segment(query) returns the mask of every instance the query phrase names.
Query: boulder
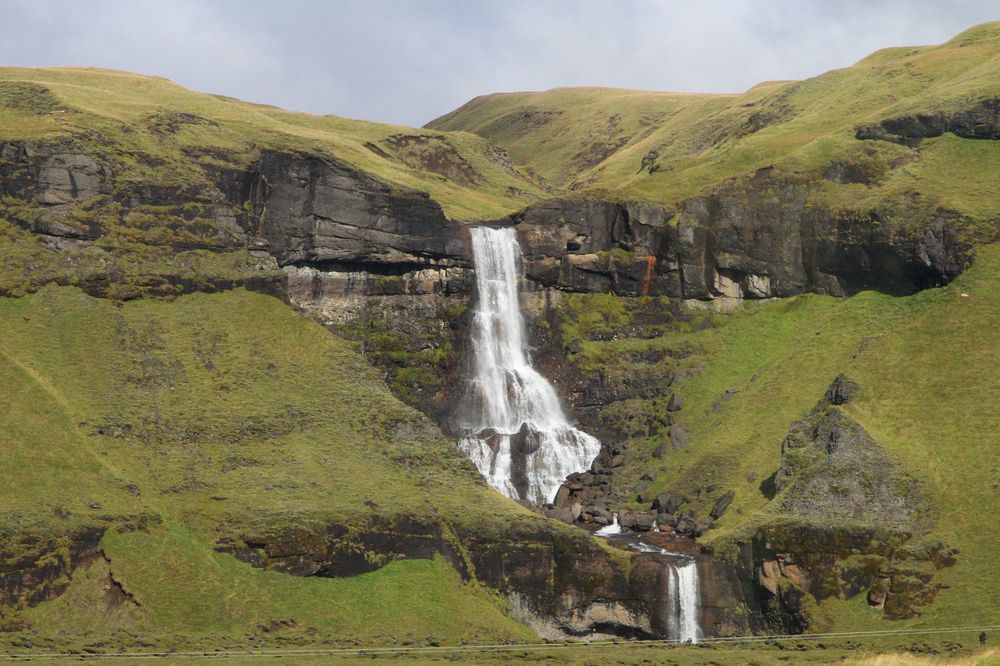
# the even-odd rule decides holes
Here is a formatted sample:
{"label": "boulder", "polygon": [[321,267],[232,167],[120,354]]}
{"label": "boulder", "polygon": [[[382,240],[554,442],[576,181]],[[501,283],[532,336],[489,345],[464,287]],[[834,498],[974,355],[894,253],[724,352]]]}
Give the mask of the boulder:
{"label": "boulder", "polygon": [[652,456],[657,459],[662,459],[664,455],[666,450],[665,445],[661,444],[653,451]]}
{"label": "boulder", "polygon": [[564,507],[568,505],[570,500],[570,488],[564,483],[558,490],[553,503],[557,506]]}
{"label": "boulder", "polygon": [[682,516],[677,522],[674,528],[677,533],[687,536],[695,537],[698,530],[697,522],[693,517],[687,516]]}
{"label": "boulder", "polygon": [[546,517],[566,523],[570,523],[574,522],[575,518],[572,511],[568,508],[560,507],[545,508],[543,512]]}
{"label": "boulder", "polygon": [[681,506],[688,502],[687,498],[677,494],[669,492],[665,492],[657,496],[653,503],[652,508],[656,510],[660,513],[675,514]]}
{"label": "boulder", "polygon": [[657,523],[660,528],[668,527],[672,528],[676,525],[678,520],[676,516],[672,514],[666,513],[659,513],[656,518]]}
{"label": "boulder", "polygon": [[733,500],[735,495],[735,491],[730,490],[718,498],[709,514],[712,519],[718,519],[724,514]]}
{"label": "boulder", "polygon": [[667,408],[668,412],[676,412],[681,410],[684,406],[684,402],[682,398],[676,393],[672,393],[668,401]]}
{"label": "boulder", "polygon": [[589,505],[583,509],[583,513],[589,514],[596,523],[598,519],[604,520],[603,524],[609,524],[612,519],[612,512],[601,506]]}
{"label": "boulder", "polygon": [[636,512],[634,515],[632,529],[636,531],[648,531],[652,529],[657,516],[656,512],[648,511],[643,512]]}
{"label": "boulder", "polygon": [[683,449],[690,443],[690,435],[688,429],[683,424],[674,424],[669,427],[668,435],[671,443],[671,447],[675,452]]}

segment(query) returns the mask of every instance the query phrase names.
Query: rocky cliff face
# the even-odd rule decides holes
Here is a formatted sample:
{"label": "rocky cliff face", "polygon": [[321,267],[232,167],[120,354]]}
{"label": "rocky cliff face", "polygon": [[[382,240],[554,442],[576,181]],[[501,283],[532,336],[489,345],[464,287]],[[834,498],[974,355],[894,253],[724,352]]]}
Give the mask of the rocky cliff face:
{"label": "rocky cliff face", "polygon": [[964,109],[951,112],[922,113],[886,118],[878,123],[861,125],[856,128],[856,138],[868,140],[884,140],[916,147],[924,139],[940,136],[946,132],[950,132],[962,138],[1000,140],[1000,98],[981,99],[978,103]]}
{"label": "rocky cliff face", "polygon": [[373,520],[362,529],[330,524],[322,533],[276,526],[267,532],[223,540],[217,547],[252,565],[298,576],[347,576],[372,571],[396,559],[443,557],[467,580],[478,580],[506,596],[516,616],[545,638],[560,639],[579,637],[616,636],[651,638],[665,636],[667,624],[661,579],[664,562],[652,556],[633,558],[625,551],[618,554],[600,547],[582,531],[564,528],[550,530],[536,523],[499,534],[477,527],[450,526],[447,535],[436,520],[409,518]]}
{"label": "rocky cliff face", "polygon": [[903,295],[948,282],[966,266],[968,247],[953,230],[954,213],[938,209],[924,226],[901,233],[879,223],[880,211],[873,211],[866,220],[844,215],[810,204],[811,183],[800,178],[780,175],[766,168],[745,179],[734,180],[713,192],[690,199],[676,212],[635,205],[561,202],[536,206],[513,218],[526,254],[526,274],[543,284],[560,289],[626,295],[664,295],[684,299],[767,298],[814,292],[842,296],[868,289]]}
{"label": "rocky cliff face", "polygon": [[[85,248],[108,252],[108,262],[123,263],[124,243],[136,243],[165,252],[200,250],[242,256],[234,282],[259,282],[277,263],[291,278],[290,292],[299,299],[316,298],[318,292],[448,293],[469,290],[461,270],[471,265],[465,225],[445,218],[441,208],[424,194],[399,190],[327,156],[267,151],[245,170],[220,168],[209,174],[215,188],[141,187],[116,181],[114,162],[72,144],[36,144],[16,142],[0,145],[0,190],[8,219],[36,235],[50,247],[78,261]],[[968,263],[968,243],[955,232],[957,214],[948,210],[916,211],[925,222],[898,230],[876,209],[862,219],[810,204],[810,181],[765,169],[685,202],[677,211],[642,205],[563,200],[536,205],[495,224],[515,224],[524,251],[526,275],[541,286],[563,290],[628,295],[663,295],[685,299],[768,298],[812,291],[846,296],[866,288],[902,295],[949,281]],[[118,280],[128,269],[96,271],[81,265],[81,281],[98,283]],[[180,283],[180,270],[171,274]]]}

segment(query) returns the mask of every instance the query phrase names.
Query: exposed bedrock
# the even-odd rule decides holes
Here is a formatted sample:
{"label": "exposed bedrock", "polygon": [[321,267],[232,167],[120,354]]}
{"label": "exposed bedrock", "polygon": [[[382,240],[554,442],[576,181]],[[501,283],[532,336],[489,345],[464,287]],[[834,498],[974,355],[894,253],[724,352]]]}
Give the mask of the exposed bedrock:
{"label": "exposed bedrock", "polygon": [[856,138],[861,139],[869,139],[884,140],[912,146],[919,145],[922,139],[940,136],[946,132],[950,132],[962,138],[996,140],[1000,139],[1000,97],[982,100],[964,110],[947,113],[917,113],[885,119],[877,123],[863,125],[856,127]]}
{"label": "exposed bedrock", "polygon": [[266,241],[272,254],[281,265],[308,263],[320,267],[367,267],[393,275],[430,266],[468,265],[462,224],[446,219],[439,205],[423,193],[394,190],[380,181],[330,158],[288,153],[265,152],[257,165],[242,176],[239,192],[231,190],[230,197],[234,202],[249,201],[252,212],[243,219],[247,229]]}
{"label": "exposed bedrock", "polygon": [[[291,296],[316,295],[317,289],[368,294],[468,292],[472,283],[462,276],[472,264],[466,224],[446,218],[440,206],[425,194],[393,187],[330,156],[284,151],[264,151],[246,166],[219,166],[219,162],[192,164],[205,178],[166,184],[118,182],[115,157],[68,141],[57,143],[8,142],[0,145],[0,188],[5,216],[71,259],[89,249],[109,253],[102,266],[116,260],[115,247],[124,240],[170,251],[202,250],[249,255],[236,272],[224,271],[235,286],[282,266],[291,274]],[[492,223],[516,225],[527,277],[538,285],[561,290],[635,295],[650,294],[692,299],[763,298],[815,292],[843,295],[869,288],[900,295],[948,282],[968,263],[967,242],[959,239],[960,214],[942,208],[913,208],[904,226],[884,211],[838,213],[810,202],[816,182],[764,168],[751,176],[731,180],[670,210],[640,204],[566,200],[548,201]],[[181,280],[182,272],[165,260],[153,268],[175,276],[173,290],[199,290],[198,280]],[[949,120],[957,126],[989,127],[989,117]],[[104,283],[121,279],[113,267],[102,269]],[[201,281],[211,288],[212,275]]]}
{"label": "exposed bedrock", "polygon": [[676,213],[630,204],[560,202],[537,205],[513,217],[524,252],[528,276],[548,286],[575,291],[611,292],[621,295],[651,294],[693,299],[778,297],[807,292],[849,295],[868,288],[899,295],[946,283],[966,267],[967,249],[955,232],[957,214],[943,209],[931,211],[927,222],[906,230],[894,229],[876,210],[865,216],[838,214],[809,203],[810,182],[764,170],[747,179],[731,181],[713,192],[687,200]]}
{"label": "exposed bedrock", "polygon": [[[391,519],[375,518],[360,526],[329,525],[322,533],[276,526],[264,533],[247,534],[221,542],[217,547],[252,565],[300,576],[343,576],[372,571],[396,559],[444,557],[466,581],[474,579],[499,591],[507,598],[515,615],[546,639],[609,636],[660,638],[667,637],[666,564],[658,555],[608,551],[581,531],[549,527],[542,521],[506,526],[501,532],[451,525],[446,532],[436,519],[403,517]],[[711,635],[743,635],[749,630],[745,613],[734,611],[737,602],[728,574],[709,557],[696,554],[707,587],[702,606],[702,624]]]}

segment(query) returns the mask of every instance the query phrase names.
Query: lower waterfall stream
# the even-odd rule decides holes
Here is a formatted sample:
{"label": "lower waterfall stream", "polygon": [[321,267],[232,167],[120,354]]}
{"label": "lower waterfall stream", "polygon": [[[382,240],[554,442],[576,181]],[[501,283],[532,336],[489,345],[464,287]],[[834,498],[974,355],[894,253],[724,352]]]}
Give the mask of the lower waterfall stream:
{"label": "lower waterfall stream", "polygon": [[627,541],[627,545],[634,550],[646,553],[657,553],[666,560],[667,573],[664,592],[667,602],[667,636],[669,640],[684,642],[697,643],[702,636],[702,631],[699,619],[700,607],[700,590],[696,560],[692,557],[672,552],[637,539]]}
{"label": "lower waterfall stream", "polygon": [[513,228],[474,227],[470,230],[478,294],[470,338],[473,360],[466,401],[457,422],[461,435],[459,444],[491,486],[507,496],[540,504],[551,502],[567,475],[588,469],[600,450],[600,441],[573,427],[565,417],[556,392],[546,379],[531,366],[525,346],[524,326],[519,304],[520,250]]}

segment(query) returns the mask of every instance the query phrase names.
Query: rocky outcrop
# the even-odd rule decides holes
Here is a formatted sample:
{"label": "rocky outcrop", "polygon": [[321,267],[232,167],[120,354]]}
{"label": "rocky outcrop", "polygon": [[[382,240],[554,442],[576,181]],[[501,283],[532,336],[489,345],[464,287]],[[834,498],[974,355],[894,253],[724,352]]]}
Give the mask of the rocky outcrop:
{"label": "rocky outcrop", "polygon": [[712,192],[689,199],[675,213],[639,205],[564,201],[539,205],[511,218],[524,250],[526,275],[543,285],[571,291],[610,292],[620,295],[660,295],[701,300],[781,297],[807,292],[848,295],[867,288],[900,295],[946,283],[966,266],[968,246],[958,239],[956,214],[943,209],[935,211],[926,224],[917,229],[895,230],[878,210],[864,216],[837,213],[810,204],[811,182],[763,168],[751,177],[730,181]]}
{"label": "rocky outcrop", "polygon": [[104,533],[104,527],[94,526],[63,535],[40,538],[36,536],[12,536],[0,542],[0,608],[35,604],[58,597],[68,587],[72,571],[82,564],[97,557],[99,543]]}
{"label": "rocky outcrop", "polygon": [[342,270],[362,268],[389,275],[397,275],[431,266],[468,266],[461,224],[446,219],[439,205],[423,193],[394,190],[385,184],[332,158],[292,153],[264,152],[255,167],[245,174],[241,188],[252,208],[245,222],[251,231],[267,242],[270,251],[280,265],[308,265]]}
{"label": "rocky outcrop", "polygon": [[541,519],[493,526],[488,528],[454,525],[445,530],[436,518],[405,517],[387,518],[374,516],[359,525],[329,524],[322,532],[275,525],[259,533],[224,538],[216,547],[252,565],[298,576],[348,576],[375,570],[396,559],[444,557],[465,580],[475,580],[497,590],[507,598],[516,616],[547,638],[588,637],[599,635],[651,638],[665,636],[666,618],[659,618],[662,587],[657,585],[659,565],[651,558],[641,558],[629,565],[630,554],[611,555],[581,531],[555,526]]}
{"label": "rocky outcrop", "polygon": [[877,524],[885,528],[912,530],[932,519],[919,483],[891,460],[865,429],[839,407],[849,401],[857,385],[842,376],[836,379],[823,398],[806,418],[793,424],[782,444],[782,463],[774,478],[782,509],[787,514],[811,520],[847,520],[857,524]]}
{"label": "rocky outcrop", "polygon": [[[864,593],[871,607],[881,609],[888,620],[912,617],[933,600],[941,585],[933,580],[934,570],[954,564],[955,552],[939,542],[921,538],[933,525],[934,513],[918,482],[887,456],[875,440],[843,410],[860,389],[857,383],[842,375],[837,377],[808,416],[792,425],[782,445],[782,463],[773,480],[778,494],[772,501],[779,517],[739,545],[729,575],[741,586],[745,601],[755,610],[751,617],[755,630],[799,633],[813,626],[815,603],[831,597],[850,599]],[[733,496],[727,492],[713,507],[713,517],[725,510]]]}
{"label": "rocky outcrop", "polygon": [[916,113],[885,119],[877,123],[862,125],[856,128],[856,138],[866,140],[883,140],[913,146],[918,145],[922,139],[940,136],[946,132],[950,132],[962,138],[975,139],[996,140],[1000,139],[1000,98],[982,99],[976,104],[963,110],[947,113]]}
{"label": "rocky outcrop", "polygon": [[[140,515],[123,516],[97,515],[91,524],[83,524],[71,529],[18,529],[8,522],[0,534],[0,632],[24,628],[22,610],[55,599],[62,595],[69,586],[75,571],[104,556],[99,545],[108,528],[122,531],[145,530],[160,523],[162,518],[157,514],[145,513]],[[92,509],[99,510],[100,504],[92,504]]]}
{"label": "rocky outcrop", "polygon": [[[117,182],[114,159],[69,141],[58,143],[8,142],[0,145],[0,194],[6,197],[3,211],[9,219],[42,237],[77,241],[112,253],[108,240],[135,242],[170,252],[201,249],[270,258],[289,273],[294,298],[322,288],[328,293],[451,293],[471,286],[462,276],[471,264],[465,224],[445,218],[440,206],[423,193],[398,189],[331,156],[285,151],[264,151],[248,166],[217,166],[221,159],[198,166],[206,176],[202,185]],[[538,286],[560,290],[637,295],[651,294],[699,300],[779,297],[810,291],[842,295],[870,288],[900,295],[947,282],[967,264],[967,244],[958,237],[959,214],[942,209],[917,211],[924,223],[901,228],[876,209],[864,215],[835,212],[810,204],[811,180],[764,169],[751,176],[735,179],[668,210],[649,205],[554,199],[492,223],[516,225],[524,254],[525,274]],[[983,135],[997,109],[985,102],[981,109],[948,122]],[[70,256],[85,249],[62,242],[56,250]],[[262,270],[247,261],[240,270],[246,275]],[[105,281],[121,279],[111,270]]]}
{"label": "rocky outcrop", "polygon": [[956,552],[941,543],[916,541],[909,533],[875,527],[844,526],[779,522],[757,531],[753,538],[743,544],[729,574],[741,583],[745,600],[755,610],[751,617],[754,630],[799,633],[815,625],[815,603],[829,598],[852,599],[862,595],[873,608],[880,609],[886,619],[906,619],[919,615],[943,586],[934,580],[934,572],[955,563]]}

